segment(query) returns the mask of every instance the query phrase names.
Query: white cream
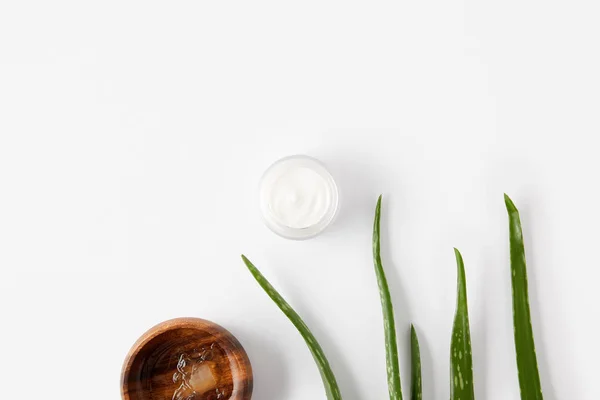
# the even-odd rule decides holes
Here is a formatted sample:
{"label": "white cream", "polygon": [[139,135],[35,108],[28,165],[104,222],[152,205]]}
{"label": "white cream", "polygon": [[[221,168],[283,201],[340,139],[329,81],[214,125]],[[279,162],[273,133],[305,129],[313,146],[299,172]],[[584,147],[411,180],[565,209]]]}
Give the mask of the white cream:
{"label": "white cream", "polygon": [[313,170],[305,167],[287,169],[275,180],[268,195],[269,201],[269,207],[276,219],[286,226],[298,229],[310,227],[318,223],[326,214],[330,205],[330,194],[328,182],[325,178]]}
{"label": "white cream", "polygon": [[304,239],[320,233],[332,220],[337,210],[337,188],[333,179],[321,163],[314,159],[304,156],[293,156],[278,161],[269,168],[263,177],[260,190],[261,206],[266,224],[275,232],[285,237],[293,239]]}

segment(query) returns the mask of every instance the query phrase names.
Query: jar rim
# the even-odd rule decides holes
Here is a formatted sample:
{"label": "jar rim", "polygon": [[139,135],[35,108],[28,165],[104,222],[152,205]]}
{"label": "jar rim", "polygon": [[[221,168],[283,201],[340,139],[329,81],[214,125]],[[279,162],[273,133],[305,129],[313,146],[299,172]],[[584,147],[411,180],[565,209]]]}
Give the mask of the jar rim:
{"label": "jar rim", "polygon": [[[333,221],[338,213],[339,203],[339,196],[338,187],[333,177],[323,163],[317,159],[307,155],[298,154],[281,158],[270,165],[263,174],[260,181],[259,192],[261,215],[266,226],[272,231],[283,238],[295,240],[303,240],[315,237],[324,231]],[[320,175],[327,182],[329,191],[329,203],[326,211],[320,220],[316,223],[307,227],[297,228],[292,227],[282,224],[273,214],[269,206],[270,204],[266,197],[266,191],[265,187],[276,173],[278,169],[282,168],[285,164],[294,164],[291,166],[308,168]]]}

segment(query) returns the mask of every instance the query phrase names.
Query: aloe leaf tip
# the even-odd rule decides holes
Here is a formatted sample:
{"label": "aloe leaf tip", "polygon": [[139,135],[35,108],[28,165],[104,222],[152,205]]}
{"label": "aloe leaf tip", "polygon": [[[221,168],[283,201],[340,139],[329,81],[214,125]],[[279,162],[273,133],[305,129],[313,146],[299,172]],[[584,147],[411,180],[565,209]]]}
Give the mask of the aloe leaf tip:
{"label": "aloe leaf tip", "polygon": [[530,313],[529,302],[526,260],[522,229],[518,211],[516,207],[509,197],[505,195],[505,200],[509,218],[510,261],[512,276],[513,317],[514,329],[514,338],[517,362],[518,376],[522,399],[540,400],[543,398],[540,378],[538,369],[533,332]]}
{"label": "aloe leaf tip", "polygon": [[505,193],[504,196],[504,198],[506,206],[508,212],[518,212],[518,210],[515,205],[511,198]]}
{"label": "aloe leaf tip", "polygon": [[422,388],[421,365],[420,352],[419,343],[416,330],[413,324],[411,324],[411,389],[410,400],[422,400]]}
{"label": "aloe leaf tip", "polygon": [[243,254],[242,253],[241,257],[243,261],[247,268],[251,270],[255,270],[256,268],[250,260]]}
{"label": "aloe leaf tip", "polygon": [[466,278],[464,264],[461,253],[458,249],[454,248],[457,265],[457,302],[451,339],[451,373],[450,377],[451,391],[451,400],[474,400],[473,374],[472,359],[467,297]]}

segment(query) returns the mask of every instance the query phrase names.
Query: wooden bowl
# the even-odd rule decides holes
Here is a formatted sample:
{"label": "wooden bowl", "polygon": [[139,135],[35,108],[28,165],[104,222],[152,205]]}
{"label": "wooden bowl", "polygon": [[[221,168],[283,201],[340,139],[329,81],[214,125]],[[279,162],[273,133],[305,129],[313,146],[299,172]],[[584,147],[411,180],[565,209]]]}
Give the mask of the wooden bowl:
{"label": "wooden bowl", "polygon": [[252,369],[247,354],[237,339],[224,328],[209,321],[195,318],[178,318],[161,323],[148,331],[134,344],[125,361],[122,373],[122,400],[251,400],[253,385]]}

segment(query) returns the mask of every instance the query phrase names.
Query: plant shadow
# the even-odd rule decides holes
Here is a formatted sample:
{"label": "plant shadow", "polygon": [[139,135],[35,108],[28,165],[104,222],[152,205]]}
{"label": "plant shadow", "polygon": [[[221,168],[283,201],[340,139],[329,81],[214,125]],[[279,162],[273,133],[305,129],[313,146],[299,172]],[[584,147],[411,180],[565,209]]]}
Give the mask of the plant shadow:
{"label": "plant shadow", "polygon": [[314,334],[326,353],[336,377],[339,386],[344,399],[349,400],[359,400],[360,397],[358,388],[356,384],[356,380],[351,371],[347,366],[346,361],[336,343],[336,340],[318,326],[315,325]]}
{"label": "plant shadow", "polygon": [[[347,365],[347,359],[341,351],[335,338],[313,318],[313,314],[308,308],[304,306],[301,296],[297,295],[291,290],[287,289],[285,293],[288,293],[290,298],[294,298],[292,306],[298,313],[306,323],[318,342],[321,346],[329,362],[344,400],[359,400],[360,396],[356,379]],[[318,369],[317,364],[313,368]]]}
{"label": "plant shadow", "polygon": [[[295,285],[287,285],[281,288],[285,298],[306,324],[321,347],[328,361],[336,379],[339,388],[342,395],[345,400],[360,400],[360,395],[356,378],[348,366],[350,361],[344,356],[348,353],[341,350],[339,346],[339,342],[315,316],[316,314],[311,307],[307,306],[304,297],[305,292]],[[280,396],[270,395],[260,396],[256,393],[256,398],[275,399],[282,399],[289,396]],[[304,347],[308,346],[294,326],[297,336],[295,340],[301,340]],[[318,366],[312,362],[311,367],[318,372]],[[319,385],[323,388],[323,395],[325,395],[325,390],[322,384]],[[285,321],[291,325],[291,321]],[[282,313],[282,318],[286,318]]]}

